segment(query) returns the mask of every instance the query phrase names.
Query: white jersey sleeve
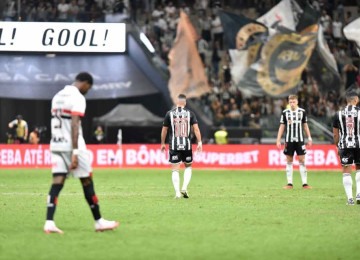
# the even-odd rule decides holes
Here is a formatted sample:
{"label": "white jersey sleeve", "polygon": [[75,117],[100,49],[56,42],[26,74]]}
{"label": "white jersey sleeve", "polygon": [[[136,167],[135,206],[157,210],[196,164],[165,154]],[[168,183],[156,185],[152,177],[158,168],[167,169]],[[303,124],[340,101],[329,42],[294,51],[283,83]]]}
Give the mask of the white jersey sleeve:
{"label": "white jersey sleeve", "polygon": [[85,97],[81,94],[79,93],[80,95],[73,96],[73,100],[72,104],[71,113],[73,115],[78,115],[82,117],[85,115],[86,106],[86,102]]}

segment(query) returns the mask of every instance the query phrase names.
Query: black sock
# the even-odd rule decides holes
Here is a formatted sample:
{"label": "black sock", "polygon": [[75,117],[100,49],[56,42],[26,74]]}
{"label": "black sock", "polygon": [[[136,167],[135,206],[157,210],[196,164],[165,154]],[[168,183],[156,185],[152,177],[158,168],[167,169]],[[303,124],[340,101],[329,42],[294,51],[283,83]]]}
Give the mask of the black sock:
{"label": "black sock", "polygon": [[93,215],[94,219],[97,220],[101,218],[100,210],[99,207],[98,203],[98,199],[95,193],[94,188],[94,184],[92,180],[90,179],[91,181],[85,184],[87,185],[84,185],[83,183],[83,189],[85,197],[89,205]]}
{"label": "black sock", "polygon": [[64,185],[62,184],[52,184],[51,188],[48,195],[47,204],[47,215],[46,220],[53,220],[56,208],[58,197],[60,192]]}

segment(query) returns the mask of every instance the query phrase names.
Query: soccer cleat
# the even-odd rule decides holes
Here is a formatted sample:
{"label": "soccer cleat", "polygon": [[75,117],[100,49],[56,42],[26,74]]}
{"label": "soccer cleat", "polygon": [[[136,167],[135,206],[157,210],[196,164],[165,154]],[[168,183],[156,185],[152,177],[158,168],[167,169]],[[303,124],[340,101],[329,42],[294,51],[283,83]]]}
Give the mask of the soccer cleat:
{"label": "soccer cleat", "polygon": [[184,198],[188,199],[189,197],[189,196],[186,190],[182,190],[181,193]]}
{"label": "soccer cleat", "polygon": [[359,206],[360,204],[360,194],[359,192],[356,196],[356,202]]}
{"label": "soccer cleat", "polygon": [[282,188],[284,189],[293,189],[293,184],[289,183]]}
{"label": "soccer cleat", "polygon": [[303,189],[312,189],[312,187],[307,184],[304,184],[302,185]]}
{"label": "soccer cleat", "polygon": [[181,196],[176,195],[174,198],[177,199],[181,199]]}
{"label": "soccer cleat", "polygon": [[349,198],[351,199],[348,199],[347,204],[348,205],[355,205],[354,199],[353,198]]}
{"label": "soccer cleat", "polygon": [[116,229],[119,225],[119,222],[115,221],[112,221],[106,220],[102,218],[95,222],[95,231],[97,232],[101,232],[105,231],[112,230]]}
{"label": "soccer cleat", "polygon": [[47,234],[53,233],[64,234],[64,232],[58,228],[56,226],[54,222],[55,221],[46,221],[45,225],[44,226],[44,232]]}

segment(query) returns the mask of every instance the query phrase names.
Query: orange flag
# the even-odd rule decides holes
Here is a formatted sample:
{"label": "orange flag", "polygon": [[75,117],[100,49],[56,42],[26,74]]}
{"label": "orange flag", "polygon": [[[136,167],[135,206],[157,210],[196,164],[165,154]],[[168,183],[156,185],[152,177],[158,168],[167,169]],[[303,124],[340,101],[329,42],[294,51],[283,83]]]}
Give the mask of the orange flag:
{"label": "orange flag", "polygon": [[174,103],[179,94],[185,94],[187,98],[198,97],[211,91],[205,72],[204,66],[202,62],[197,49],[196,42],[198,40],[198,36],[187,15],[181,10],[179,22],[177,28],[177,35],[172,47],[168,55],[169,63],[170,77],[168,85],[171,97]]}

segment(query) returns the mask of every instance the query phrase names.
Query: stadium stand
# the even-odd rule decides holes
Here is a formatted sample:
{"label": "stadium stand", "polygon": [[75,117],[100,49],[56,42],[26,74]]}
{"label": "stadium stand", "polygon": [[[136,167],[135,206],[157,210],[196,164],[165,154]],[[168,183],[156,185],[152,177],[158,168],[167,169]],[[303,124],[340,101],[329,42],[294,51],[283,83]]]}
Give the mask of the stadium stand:
{"label": "stadium stand", "polygon": [[[0,2],[0,19],[6,21],[35,21],[39,22],[50,21],[83,22],[113,22],[126,21],[135,24],[146,35],[153,45],[165,69],[168,62],[167,56],[170,50],[176,34],[176,28],[179,10],[183,10],[189,15],[201,38],[198,42],[198,49],[204,64],[212,92],[192,101],[214,125],[214,132],[218,127],[263,129],[262,134],[265,140],[272,142],[276,132],[281,111],[286,107],[286,98],[255,97],[247,96],[237,87],[233,85],[230,71],[231,61],[227,48],[222,39],[220,19],[216,15],[220,9],[229,10],[235,13],[243,14],[254,19],[262,15],[279,2],[274,0],[243,1],[229,0],[218,1],[210,0],[165,1],[159,0],[128,0],[124,1],[112,0],[54,0],[48,1],[24,0],[20,1],[9,0]],[[298,88],[299,106],[304,108],[308,111],[310,118],[326,127],[330,128],[332,118],[335,112],[344,102],[342,95],[348,86],[360,88],[359,63],[358,54],[355,45],[345,39],[342,33],[342,28],[359,16],[358,1],[314,1],[310,1],[315,9],[322,13],[320,21],[324,28],[324,36],[336,60],[338,69],[341,75],[342,84],[338,91],[320,92],[314,80],[305,70],[302,76],[301,84]],[[331,141],[324,132],[319,130],[317,141]],[[214,44],[214,36],[218,38],[220,44]],[[314,135],[316,139],[316,130]]]}

